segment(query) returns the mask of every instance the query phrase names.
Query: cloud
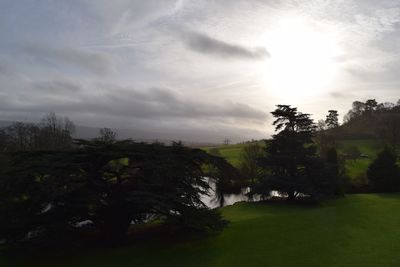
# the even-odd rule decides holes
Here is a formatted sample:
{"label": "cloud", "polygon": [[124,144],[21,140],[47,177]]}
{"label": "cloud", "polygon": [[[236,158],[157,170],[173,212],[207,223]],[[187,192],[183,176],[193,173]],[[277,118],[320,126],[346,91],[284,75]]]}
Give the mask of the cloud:
{"label": "cloud", "polygon": [[[245,104],[232,102],[216,103],[215,104],[185,99],[175,92],[171,90],[162,88],[150,88],[144,91],[130,88],[122,88],[110,85],[94,85],[100,89],[97,93],[84,94],[85,90],[80,85],[67,81],[47,81],[49,82],[34,83],[33,88],[37,90],[41,90],[43,94],[36,93],[28,99],[22,94],[12,98],[16,101],[8,100],[3,100],[0,109],[7,110],[37,112],[47,112],[52,111],[69,114],[74,113],[78,115],[81,113],[88,113],[98,116],[105,115],[109,116],[134,118],[148,120],[158,121],[162,119],[167,120],[181,120],[181,121],[194,119],[207,120],[214,120],[226,123],[232,121],[264,122],[268,116],[265,112]],[[76,97],[76,93],[79,93],[79,97]]]}
{"label": "cloud", "polygon": [[76,84],[69,81],[63,80],[56,80],[54,81],[35,82],[32,86],[36,94],[36,92],[52,94],[69,93],[77,93],[81,92],[81,88]]}
{"label": "cloud", "polygon": [[329,96],[335,99],[345,99],[354,98],[355,96],[354,94],[346,93],[338,91],[333,91],[329,93]]}
{"label": "cloud", "polygon": [[266,58],[270,56],[269,52],[263,47],[251,48],[235,44],[231,44],[214,38],[203,33],[195,32],[190,32],[184,35],[184,41],[187,46],[194,51],[205,54],[227,58],[246,59],[257,60]]}
{"label": "cloud", "polygon": [[47,61],[58,66],[63,67],[81,68],[98,75],[103,75],[107,74],[111,71],[112,67],[112,62],[106,54],[78,48],[58,46],[52,46],[44,44],[32,43],[27,43],[21,46],[24,52],[37,59]]}
{"label": "cloud", "polygon": [[[65,80],[36,82],[31,86],[38,91],[26,98],[24,90],[17,93],[12,97],[0,98],[0,111],[3,115],[2,119],[8,118],[26,118],[25,114],[29,114],[30,120],[36,120],[44,114],[53,111],[60,115],[67,115],[78,124],[82,124],[87,126],[112,127],[123,129],[134,129],[134,138],[155,138],[178,139],[193,141],[207,141],[220,142],[225,136],[237,141],[263,137],[261,131],[252,129],[254,125],[261,126],[267,121],[269,115],[264,111],[242,103],[224,101],[212,103],[185,98],[174,90],[162,88],[150,88],[142,90],[106,84],[79,84]],[[94,93],[93,88],[97,89]]]}

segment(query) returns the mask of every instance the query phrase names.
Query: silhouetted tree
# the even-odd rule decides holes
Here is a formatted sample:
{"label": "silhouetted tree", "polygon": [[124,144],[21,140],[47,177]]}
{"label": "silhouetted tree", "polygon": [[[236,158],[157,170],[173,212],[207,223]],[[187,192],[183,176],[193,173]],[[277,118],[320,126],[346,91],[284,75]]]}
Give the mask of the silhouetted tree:
{"label": "silhouetted tree", "polygon": [[275,119],[273,123],[277,132],[273,137],[273,139],[267,142],[266,151],[266,156],[261,162],[262,166],[270,173],[266,178],[267,181],[262,183],[269,185],[271,190],[276,190],[287,196],[289,200],[293,200],[300,194],[311,196],[317,198],[323,195],[331,194],[334,190],[332,185],[336,179],[333,174],[330,174],[323,161],[316,156],[316,148],[313,141],[315,134],[316,127],[309,115],[298,112],[297,108],[293,108],[287,105],[278,105],[276,110],[272,112]]}
{"label": "silhouetted tree", "polygon": [[395,153],[393,153],[390,149],[386,148],[385,150],[378,154],[376,159],[369,167],[367,172],[368,178],[369,183],[373,191],[378,192],[395,192],[400,191],[400,170],[396,162],[397,158]]}
{"label": "silhouetted tree", "polygon": [[225,145],[229,145],[231,142],[232,141],[228,138],[226,138],[223,140],[223,144]]}
{"label": "silhouetted tree", "polygon": [[339,125],[338,117],[339,115],[337,111],[335,110],[329,110],[327,115],[326,118],[325,122],[328,129],[330,129],[337,128]]}
{"label": "silhouetted tree", "polygon": [[207,209],[201,200],[201,195],[209,193],[208,177],[216,182],[225,184],[236,175],[236,170],[222,158],[212,156],[199,149],[190,149],[178,144],[169,146],[122,141],[111,143],[79,140],[77,150],[19,152],[10,155],[8,162],[0,171],[0,240],[4,239],[9,243],[47,237],[51,240],[59,240],[76,230],[76,226],[79,222],[89,220],[93,222],[93,226],[101,232],[105,240],[116,241],[123,239],[132,221],[142,222],[149,218],[156,218],[161,221],[174,223],[186,228],[208,231],[220,229],[225,223],[218,211]]}
{"label": "silhouetted tree", "polygon": [[319,120],[317,123],[317,130],[316,137],[315,139],[318,146],[321,157],[325,156],[327,151],[329,148],[331,146],[329,137],[327,133],[326,132],[327,126],[325,121],[323,120]]}
{"label": "silhouetted tree", "polygon": [[354,101],[352,104],[352,109],[345,115],[344,120],[346,122],[348,122],[353,119],[361,116],[364,112],[366,108],[366,104],[360,101]]}
{"label": "silhouetted tree", "polygon": [[379,126],[381,126],[377,129],[380,136],[388,146],[390,146],[392,150],[396,153],[398,148],[400,144],[400,113],[389,113],[387,114],[383,114],[381,118],[380,117]]}
{"label": "silhouetted tree", "polygon": [[344,186],[345,171],[346,172],[343,160],[342,160],[338,157],[337,150],[333,147],[329,148],[326,153],[325,160],[326,164],[329,169],[329,173],[335,177],[336,177],[335,182],[334,180],[336,187],[336,194],[343,194]]}
{"label": "silhouetted tree", "polygon": [[378,102],[374,99],[370,99],[365,102],[365,113],[366,111],[367,115],[371,115],[377,108],[378,106]]}
{"label": "silhouetted tree", "polygon": [[105,142],[112,143],[116,141],[117,133],[113,130],[109,128],[101,128],[99,131],[99,137],[97,139],[100,141]]}
{"label": "silhouetted tree", "polygon": [[75,131],[75,126],[73,122],[67,117],[61,118],[62,117],[57,117],[55,113],[51,112],[44,116],[41,122],[41,134],[43,146],[47,149],[63,149],[70,148],[72,144],[72,136]]}
{"label": "silhouetted tree", "polygon": [[244,147],[242,152],[240,155],[240,163],[241,161],[240,169],[242,173],[242,174],[246,179],[247,180],[251,182],[251,185],[254,185],[255,181],[258,180],[262,172],[262,168],[259,166],[259,162],[262,157],[263,157],[264,153],[263,147],[259,144],[259,143],[255,142],[249,144]]}
{"label": "silhouetted tree", "polygon": [[6,133],[5,129],[1,129],[0,127],[0,153],[4,153],[7,149],[7,146],[9,142],[8,137]]}

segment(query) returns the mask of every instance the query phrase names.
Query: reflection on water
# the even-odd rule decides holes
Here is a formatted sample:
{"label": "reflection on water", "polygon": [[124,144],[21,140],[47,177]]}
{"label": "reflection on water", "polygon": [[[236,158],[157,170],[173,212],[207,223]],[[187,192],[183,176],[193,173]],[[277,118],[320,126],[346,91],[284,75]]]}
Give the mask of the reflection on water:
{"label": "reflection on water", "polygon": [[[254,194],[252,199],[249,199],[247,195],[250,191],[249,187],[245,188],[243,188],[240,194],[225,194],[224,197],[224,202],[223,206],[227,206],[232,205],[238,202],[244,201],[249,202],[256,202],[261,200],[261,196],[256,194]],[[219,207],[219,202],[215,194],[215,183],[209,180],[209,184],[211,188],[209,196],[205,195],[202,196],[201,199],[206,206],[210,208],[215,208]],[[272,191],[270,195],[270,196],[274,197],[281,196],[277,191]]]}
{"label": "reflection on water", "polygon": [[[232,205],[233,204],[237,202],[244,201],[249,201],[249,198],[245,195],[248,191],[248,189],[243,189],[241,193],[239,194],[230,194],[224,195],[224,206]],[[206,204],[209,208],[214,208],[219,207],[219,202],[214,193],[214,191],[212,191],[210,195],[211,196],[203,195],[201,199],[205,205]],[[260,197],[256,196],[257,197],[253,197],[254,201],[258,201]]]}
{"label": "reflection on water", "polygon": [[[235,204],[236,202],[247,201],[258,201],[262,198],[258,195],[254,195],[252,200],[249,199],[246,194],[250,192],[250,188],[243,188],[240,194],[225,194],[224,197],[224,205],[222,206],[227,206]],[[202,196],[201,199],[206,206],[210,208],[215,208],[219,207],[220,204],[215,194],[215,183],[209,180],[209,184],[211,188],[209,196],[205,195]]]}

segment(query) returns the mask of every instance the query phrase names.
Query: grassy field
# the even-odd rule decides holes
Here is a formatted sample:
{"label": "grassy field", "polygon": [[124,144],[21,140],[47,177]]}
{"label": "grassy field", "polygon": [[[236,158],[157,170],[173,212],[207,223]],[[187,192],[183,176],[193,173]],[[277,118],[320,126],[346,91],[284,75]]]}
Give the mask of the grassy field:
{"label": "grassy field", "polygon": [[374,140],[342,140],[338,142],[338,150],[339,154],[345,153],[346,149],[352,146],[356,146],[362,154],[367,155],[369,158],[360,158],[355,161],[351,160],[346,160],[345,165],[347,175],[350,179],[364,183],[366,182],[366,174],[368,167],[371,163],[376,157],[379,152],[383,149],[381,142]]}
{"label": "grassy field", "polygon": [[[366,176],[366,172],[370,163],[375,159],[377,154],[383,149],[382,145],[379,141],[375,140],[368,139],[366,140],[341,140],[337,142],[338,149],[338,153],[341,154],[345,153],[346,149],[352,146],[356,146],[360,151],[363,154],[368,156],[368,158],[360,158],[355,161],[351,160],[346,160],[345,166],[347,171],[347,175],[353,180],[357,180],[361,182],[365,182]],[[235,144],[233,145],[227,145],[215,147],[208,147],[203,149],[209,152],[213,149],[217,149],[221,156],[228,160],[232,164],[237,167],[240,165],[240,156],[244,147],[248,144]],[[264,145],[264,142],[260,142],[260,144]]]}
{"label": "grassy field", "polygon": [[188,238],[178,241],[158,239],[148,239],[138,244],[123,248],[88,250],[83,249],[79,252],[56,255],[43,253],[39,259],[29,259],[25,262],[20,262],[0,260],[0,267],[14,266],[69,266],[80,267],[95,266],[99,267],[112,266],[169,266],[173,267],[186,266],[255,267],[331,267],[360,267],[395,267],[400,266],[400,215],[400,195],[396,194],[379,195],[371,194],[369,195],[352,195],[342,198],[328,201],[319,206],[294,206],[278,204],[254,203],[239,203],[222,209],[224,216],[232,222],[220,235],[203,238]]}
{"label": "grassy field", "polygon": [[[213,151],[218,150],[219,154],[229,162],[236,167],[239,167],[240,163],[240,159],[243,148],[247,146],[249,144],[234,144],[230,145],[223,145],[215,147],[207,147],[202,149],[204,149],[208,152],[212,151],[213,149],[215,150]],[[264,142],[260,142],[261,145]]]}

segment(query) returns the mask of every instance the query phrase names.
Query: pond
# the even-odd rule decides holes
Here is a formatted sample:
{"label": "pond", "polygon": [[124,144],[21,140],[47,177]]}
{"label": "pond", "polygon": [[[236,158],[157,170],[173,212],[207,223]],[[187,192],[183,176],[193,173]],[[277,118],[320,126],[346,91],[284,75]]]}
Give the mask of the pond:
{"label": "pond", "polygon": [[[247,187],[241,190],[241,193],[237,194],[225,194],[224,197],[224,202],[223,206],[227,206],[232,205],[238,202],[246,201],[247,202],[253,202],[262,200],[260,195],[253,195],[253,199],[250,200],[247,196],[247,193],[249,193],[251,188]],[[211,188],[210,193],[210,195],[203,195],[201,198],[202,202],[208,207],[211,208],[215,208],[219,207],[219,202],[215,194],[215,183],[209,180],[209,184]],[[272,192],[271,195],[274,196],[279,196],[278,192]]]}

